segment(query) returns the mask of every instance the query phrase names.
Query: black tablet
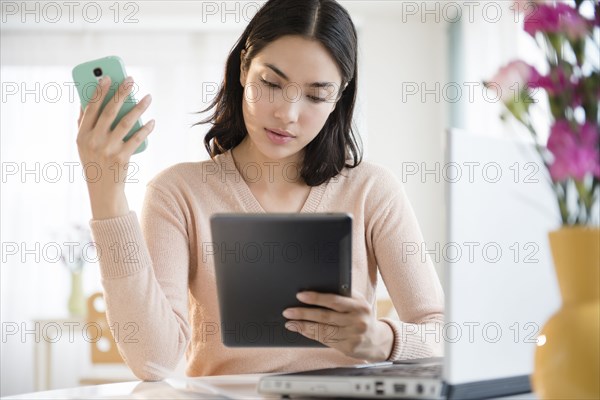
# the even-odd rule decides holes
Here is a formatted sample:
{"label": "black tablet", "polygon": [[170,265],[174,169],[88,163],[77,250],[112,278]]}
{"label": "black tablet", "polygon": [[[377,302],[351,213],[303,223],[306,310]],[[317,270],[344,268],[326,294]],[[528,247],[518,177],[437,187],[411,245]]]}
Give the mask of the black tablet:
{"label": "black tablet", "polygon": [[[309,213],[287,214],[267,213],[251,214],[216,214],[211,217],[212,247],[220,311],[222,342],[229,347],[325,347],[321,343],[289,330],[284,325],[287,320],[282,314],[284,309],[294,306],[307,306],[296,299],[297,292],[307,290],[351,296],[352,234],[352,215],[344,213]],[[331,334],[323,331],[323,335]]]}

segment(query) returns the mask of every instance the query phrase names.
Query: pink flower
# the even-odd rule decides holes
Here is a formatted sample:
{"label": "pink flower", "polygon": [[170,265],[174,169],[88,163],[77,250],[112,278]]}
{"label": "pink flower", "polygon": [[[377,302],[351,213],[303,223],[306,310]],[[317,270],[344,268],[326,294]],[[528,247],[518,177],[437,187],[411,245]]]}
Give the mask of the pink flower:
{"label": "pink flower", "polygon": [[579,132],[573,132],[568,122],[564,120],[556,121],[552,127],[547,146],[549,151],[553,154],[554,160],[550,166],[550,175],[554,181],[562,181],[569,178],[573,178],[577,180],[581,180],[589,173],[596,177],[600,177],[600,152],[598,146],[600,138],[600,131],[597,126],[589,122],[579,128]]}
{"label": "pink flower", "polygon": [[516,94],[527,87],[532,79],[533,80],[537,81],[540,75],[533,67],[521,60],[514,60],[501,68],[491,80],[485,82],[485,86],[497,92],[502,102],[506,104],[517,101]]}
{"label": "pink flower", "polygon": [[534,37],[537,32],[552,33],[565,32],[569,39],[574,40],[583,38],[587,35],[591,28],[592,21],[589,21],[580,15],[576,9],[564,3],[557,3],[556,5],[536,4],[534,10],[526,14],[524,24],[524,30]]}
{"label": "pink flower", "polygon": [[550,33],[558,31],[558,15],[559,15],[554,7],[547,5],[538,5],[534,11],[529,13],[525,16],[524,29],[530,35],[535,37],[535,35],[538,31]]}
{"label": "pink flower", "polygon": [[563,93],[568,90],[572,90],[574,88],[562,67],[556,67],[551,70],[548,76],[543,76],[536,72],[530,77],[529,83],[529,87],[534,88],[541,88],[547,91],[551,95],[555,95]]}
{"label": "pink flower", "polygon": [[563,15],[560,21],[560,27],[562,31],[564,31],[569,39],[572,40],[584,39],[588,33],[591,29],[592,23],[583,17],[579,14],[575,12],[571,12]]}

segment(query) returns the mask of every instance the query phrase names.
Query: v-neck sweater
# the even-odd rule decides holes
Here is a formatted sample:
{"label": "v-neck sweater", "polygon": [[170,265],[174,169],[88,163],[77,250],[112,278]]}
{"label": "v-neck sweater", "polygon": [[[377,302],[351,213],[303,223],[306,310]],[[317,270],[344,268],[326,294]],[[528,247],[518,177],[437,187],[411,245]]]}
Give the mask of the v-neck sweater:
{"label": "v-neck sweater", "polygon": [[[264,213],[266,212],[260,203],[256,198],[240,173],[234,159],[231,151],[227,151],[226,153],[222,154],[223,158],[221,162],[224,170],[233,172],[232,187],[238,194],[242,200],[246,212],[257,213]],[[318,206],[328,184],[323,184],[318,186],[314,186],[310,188],[309,194],[300,211],[302,213],[312,213],[316,212]],[[255,163],[250,163],[248,167],[258,171],[255,167]],[[257,180],[262,177],[258,175],[252,178]],[[271,177],[264,179],[272,179],[273,171],[270,171]]]}
{"label": "v-neck sweater", "polygon": [[[191,376],[297,371],[359,364],[367,361],[349,357],[334,348],[246,348],[224,346],[221,341],[221,329],[213,259],[207,245],[211,243],[210,216],[216,213],[255,213],[265,212],[236,167],[231,152],[227,151],[211,160],[180,163],[163,170],[148,183],[139,222],[135,211],[114,218],[90,220],[90,227],[97,247],[108,320],[120,353],[135,375],[142,380],[160,380],[165,376],[145,367],[150,361],[172,370],[186,353],[186,375]],[[411,243],[411,248],[426,248],[417,220],[402,184],[390,169],[369,161],[364,161],[356,168],[344,168],[341,173],[321,185],[313,186],[302,208],[303,213],[340,212],[352,214],[352,290],[363,295],[376,311],[377,270],[379,270],[400,319],[389,321],[396,335],[394,358],[403,359],[442,355],[441,326],[443,322],[444,295],[438,276],[426,251],[406,252],[405,245]]]}

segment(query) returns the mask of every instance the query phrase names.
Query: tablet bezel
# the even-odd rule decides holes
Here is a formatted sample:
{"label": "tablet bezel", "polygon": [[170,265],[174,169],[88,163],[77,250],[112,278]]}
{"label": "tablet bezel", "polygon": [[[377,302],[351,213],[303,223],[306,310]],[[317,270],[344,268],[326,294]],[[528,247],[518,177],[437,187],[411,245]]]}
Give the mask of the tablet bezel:
{"label": "tablet bezel", "polygon": [[[220,329],[223,344],[228,347],[326,347],[322,343],[286,329],[284,325],[287,319],[281,314],[285,308],[295,306],[308,307],[295,298],[295,294],[302,289],[351,296],[352,258],[352,215],[347,213],[218,213],[210,218],[214,267],[219,301]],[[335,340],[335,326],[320,332],[324,341]],[[295,248],[300,259],[287,255]],[[259,254],[263,257],[258,262],[254,257]],[[282,249],[279,254],[277,242]]]}

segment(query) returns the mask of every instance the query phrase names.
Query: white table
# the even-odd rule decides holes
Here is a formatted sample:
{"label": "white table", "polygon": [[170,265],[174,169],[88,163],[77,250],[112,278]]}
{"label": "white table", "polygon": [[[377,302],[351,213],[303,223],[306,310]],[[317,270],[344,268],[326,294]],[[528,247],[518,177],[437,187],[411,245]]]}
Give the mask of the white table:
{"label": "white table", "polygon": [[[169,379],[159,382],[146,382],[138,381],[92,386],[85,386],[67,389],[37,392],[7,397],[3,399],[83,399],[194,399],[213,399],[218,398],[218,392],[235,399],[278,399],[278,396],[267,396],[258,394],[257,389],[258,380],[267,374],[250,374],[246,375],[228,375],[181,379]],[[536,400],[535,395],[531,393],[516,396],[504,397],[501,400]],[[207,385],[203,395],[198,391],[202,390],[197,385]],[[194,391],[187,389],[190,385],[194,386]]]}
{"label": "white table", "polygon": [[[29,393],[1,398],[4,399],[133,399],[201,399],[205,398],[210,399],[220,398],[218,393],[236,399],[277,399],[279,396],[266,396],[258,394],[256,390],[259,378],[267,374],[249,374],[247,375],[228,375],[181,379],[175,378],[157,382],[147,382],[137,381],[91,386],[84,386],[72,388]],[[206,384],[206,388],[198,386]]]}

